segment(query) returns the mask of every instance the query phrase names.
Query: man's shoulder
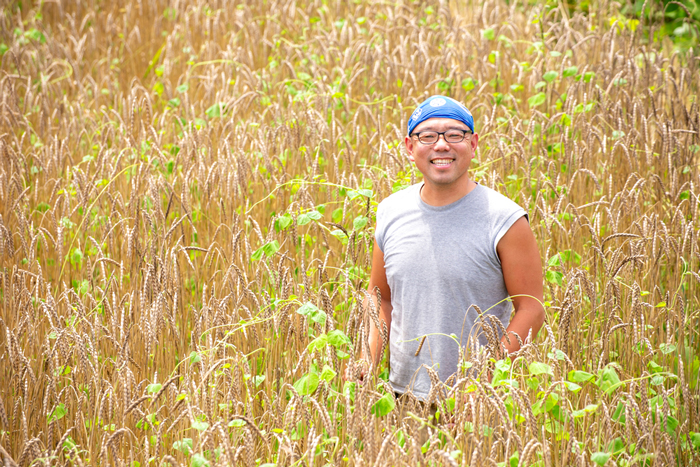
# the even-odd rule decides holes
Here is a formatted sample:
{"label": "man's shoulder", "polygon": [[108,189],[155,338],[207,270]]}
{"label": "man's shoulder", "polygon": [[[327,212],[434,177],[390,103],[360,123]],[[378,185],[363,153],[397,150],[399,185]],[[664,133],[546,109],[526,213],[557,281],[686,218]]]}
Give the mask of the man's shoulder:
{"label": "man's shoulder", "polygon": [[380,202],[379,207],[381,209],[390,207],[394,208],[408,203],[412,203],[415,199],[417,191],[420,189],[421,184],[419,183],[407,187],[391,194]]}
{"label": "man's shoulder", "polygon": [[487,186],[479,184],[481,194],[488,203],[492,209],[495,207],[500,206],[504,209],[521,209],[523,208],[513,200],[507,196]]}

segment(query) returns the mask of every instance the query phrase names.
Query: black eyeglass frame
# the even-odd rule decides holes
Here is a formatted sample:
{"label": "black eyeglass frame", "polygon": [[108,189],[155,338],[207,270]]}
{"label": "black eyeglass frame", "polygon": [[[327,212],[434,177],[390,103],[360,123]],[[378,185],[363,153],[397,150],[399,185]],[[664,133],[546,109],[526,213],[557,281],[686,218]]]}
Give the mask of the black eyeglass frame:
{"label": "black eyeglass frame", "polygon": [[[441,134],[444,140],[449,144],[456,144],[460,143],[469,135],[474,135],[471,131],[453,128],[443,132],[439,132],[431,130],[424,131],[410,134],[411,137],[416,136],[419,142],[424,145],[435,145],[439,140]],[[462,138],[458,141],[448,141],[445,133],[452,132],[458,132],[456,131],[462,132]],[[437,134],[437,139],[431,143],[427,143],[422,141],[420,135],[426,133]]]}

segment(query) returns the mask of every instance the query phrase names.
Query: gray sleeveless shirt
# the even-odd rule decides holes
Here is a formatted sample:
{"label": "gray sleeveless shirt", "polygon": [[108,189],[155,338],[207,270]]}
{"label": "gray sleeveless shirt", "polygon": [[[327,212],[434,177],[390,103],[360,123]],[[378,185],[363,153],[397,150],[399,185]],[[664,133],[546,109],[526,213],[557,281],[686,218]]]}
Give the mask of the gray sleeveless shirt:
{"label": "gray sleeveless shirt", "polygon": [[[426,398],[430,389],[430,378],[423,364],[435,369],[443,382],[458,369],[458,341],[465,346],[472,332],[481,345],[486,345],[486,337],[477,330],[478,315],[472,304],[495,316],[507,327],[513,307],[508,300],[493,306],[508,296],[496,247],[498,243],[515,221],[527,214],[520,206],[492,189],[479,185],[458,201],[445,206],[431,206],[421,200],[420,183],[393,194],[381,202],[378,208],[375,236],[378,246],[384,254],[386,275],[391,292],[392,316],[390,335],[390,382],[397,392],[402,393],[409,389],[419,398]],[[419,354],[415,355],[423,335],[428,335]]]}

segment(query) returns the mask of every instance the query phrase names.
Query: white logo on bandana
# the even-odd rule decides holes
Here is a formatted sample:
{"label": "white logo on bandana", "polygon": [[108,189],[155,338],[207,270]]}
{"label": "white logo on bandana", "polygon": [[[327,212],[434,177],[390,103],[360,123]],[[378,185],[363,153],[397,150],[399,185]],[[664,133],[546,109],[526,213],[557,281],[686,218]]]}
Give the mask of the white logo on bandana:
{"label": "white logo on bandana", "polygon": [[420,116],[422,112],[422,108],[417,108],[411,118],[413,120],[417,120]]}
{"label": "white logo on bandana", "polygon": [[430,106],[433,107],[438,107],[442,106],[446,104],[446,101],[442,98],[436,98],[432,100],[431,99]]}

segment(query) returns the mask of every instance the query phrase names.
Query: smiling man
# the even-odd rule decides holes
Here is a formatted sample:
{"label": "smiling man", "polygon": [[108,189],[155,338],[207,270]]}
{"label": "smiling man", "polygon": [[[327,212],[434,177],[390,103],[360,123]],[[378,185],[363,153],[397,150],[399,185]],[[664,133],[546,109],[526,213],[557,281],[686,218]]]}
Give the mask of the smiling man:
{"label": "smiling man", "polygon": [[[515,334],[522,340],[537,334],[544,320],[542,271],[539,251],[524,210],[506,197],[472,180],[468,172],[480,138],[474,132],[474,118],[464,105],[448,97],[432,96],[416,108],[409,120],[405,145],[409,158],[423,175],[423,181],[388,197],[378,207],[375,240],[369,289],[371,298],[376,300],[375,287],[381,292],[380,320],[385,322],[389,333],[390,365],[390,382],[398,394],[409,390],[420,399],[427,398],[431,383],[425,365],[436,370],[442,382],[457,371],[460,346],[466,346],[470,337],[486,345],[486,335],[480,330],[478,313],[473,305],[500,320],[510,336],[510,343],[501,335],[501,344],[508,353],[517,351],[520,346]],[[372,324],[369,337],[371,355],[364,356],[377,367],[381,357],[382,339],[376,327]]]}

